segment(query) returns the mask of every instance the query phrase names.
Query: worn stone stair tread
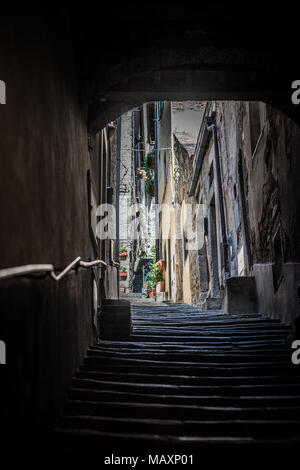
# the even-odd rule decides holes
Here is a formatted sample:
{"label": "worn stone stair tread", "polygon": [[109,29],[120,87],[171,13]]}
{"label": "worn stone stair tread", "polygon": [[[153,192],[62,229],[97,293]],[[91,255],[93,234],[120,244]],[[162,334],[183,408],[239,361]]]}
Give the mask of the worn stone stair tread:
{"label": "worn stone stair tread", "polygon": [[[270,350],[276,346],[276,350],[286,349],[285,343],[281,340],[274,340],[267,344],[265,342],[257,341],[250,341],[252,342],[225,340],[221,346],[219,342],[193,342],[192,344],[188,343],[164,343],[164,350],[173,350],[178,351],[186,349],[187,351],[196,349],[200,347],[207,348],[205,347],[214,348],[221,348],[228,349],[228,347],[233,348],[262,348]],[[148,342],[144,343],[131,343],[123,344],[108,343],[87,349],[89,353],[95,351],[102,351],[103,349],[110,350],[118,350],[122,351],[127,350],[133,350],[137,349],[144,350],[159,349],[157,343]]]}
{"label": "worn stone stair tread", "polygon": [[236,385],[194,385],[174,384],[150,383],[137,382],[139,383],[128,382],[96,380],[86,379],[74,379],[72,389],[70,390],[77,389],[85,390],[83,389],[92,390],[104,389],[108,386],[111,391],[116,388],[125,391],[134,389],[141,390],[145,393],[150,393],[151,390],[166,392],[183,392],[193,394],[196,392],[214,392],[218,391],[224,393],[228,392],[233,393],[250,392],[257,393],[261,391],[267,392],[274,391],[274,393],[282,392],[285,390],[298,392],[300,398],[300,389],[299,384],[291,384],[285,385],[281,384],[263,385],[265,384],[244,385],[240,384]]}
{"label": "worn stone stair tread", "polygon": [[96,348],[89,348],[87,351],[87,355],[92,355],[101,352],[130,352],[128,353],[137,352],[142,352],[146,353],[153,352],[162,352],[166,354],[173,351],[177,354],[180,353],[188,353],[199,352],[199,346],[201,347],[201,352],[211,351],[224,352],[236,351],[243,352],[246,350],[250,352],[255,352],[260,354],[267,353],[286,353],[286,345],[279,343],[280,344],[272,343],[267,345],[261,344],[256,344],[250,345],[242,343],[234,343],[229,341],[222,344],[218,343],[202,343],[201,345],[190,345],[184,346],[177,344],[172,349],[172,345],[164,345],[163,348],[159,348],[159,346],[152,344],[148,346],[147,343],[132,347],[128,346],[119,347],[114,345],[108,346],[100,346]]}
{"label": "worn stone stair tread", "polygon": [[170,403],[188,405],[189,403],[197,405],[201,405],[205,406],[222,404],[228,406],[237,405],[244,406],[260,406],[279,405],[287,403],[291,405],[295,405],[300,406],[300,396],[262,395],[222,395],[218,394],[202,395],[167,394],[143,393],[115,390],[109,390],[71,389],[69,392],[70,399],[84,399],[101,402],[108,400],[113,401],[124,401],[154,403]]}
{"label": "worn stone stair tread", "polygon": [[287,377],[295,377],[300,375],[295,368],[290,365],[286,366],[270,364],[260,364],[260,366],[253,364],[223,363],[222,365],[209,363],[189,365],[184,364],[184,367],[179,367],[170,363],[168,365],[159,363],[155,363],[147,364],[140,362],[136,364],[130,362],[126,364],[122,363],[94,363],[90,364],[86,363],[79,368],[79,372],[100,372],[111,371],[125,373],[137,373],[142,372],[172,374],[177,375],[188,374],[195,375],[199,377],[208,377],[216,375],[221,375],[231,377],[241,375],[246,375],[257,376],[258,374],[265,375],[273,375],[275,374]]}
{"label": "worn stone stair tread", "polygon": [[286,419],[296,420],[300,420],[300,407],[290,406],[281,406],[264,408],[260,407],[254,407],[205,406],[187,405],[165,404],[154,403],[110,402],[112,401],[102,402],[96,402],[77,400],[66,402],[65,409],[66,415],[73,416],[71,415],[86,414],[96,416],[114,416],[130,418],[138,417],[164,419],[186,419],[213,420],[228,419],[229,415],[231,420],[240,419],[247,419],[251,420],[256,419],[264,420],[269,419],[288,420]]}
{"label": "worn stone stair tread", "polygon": [[[157,359],[157,360],[141,358],[131,358],[119,356],[117,357],[106,357],[90,356],[85,358],[85,363],[96,364],[105,364],[116,363],[131,364],[135,363],[147,366],[148,365],[157,365],[170,366],[173,364],[178,367],[198,365],[205,365],[209,364],[216,367],[220,364],[220,362],[229,366],[236,364],[243,367],[247,366],[250,367],[257,367],[258,363],[253,361],[253,357],[240,357],[240,355],[235,355],[227,356],[223,361],[215,362],[210,362],[224,357],[216,358],[215,355],[210,359],[206,355],[202,355],[201,360],[187,361],[168,361]],[[278,365],[283,366],[289,366],[290,364],[289,360],[278,360],[275,364],[274,360],[267,361],[266,357],[262,357],[259,364],[270,367],[276,364]],[[257,355],[254,359],[258,360]],[[244,358],[244,362],[240,360]],[[229,358],[232,362],[229,362]],[[233,360],[236,359],[236,362]]]}
{"label": "worn stone stair tread", "polygon": [[106,447],[126,446],[171,445],[174,450],[181,447],[222,449],[239,446],[254,447],[293,445],[299,443],[300,405],[300,371],[291,364],[291,352],[286,345],[286,340],[291,331],[289,326],[281,324],[278,320],[268,319],[259,314],[244,314],[224,315],[221,310],[209,311],[181,304],[155,305],[157,304],[132,305],[133,328],[130,337],[122,341],[98,341],[89,348],[83,362],[76,373],[65,404],[64,415],[55,433],[60,445],[76,449],[81,446],[93,449],[98,440]]}
{"label": "worn stone stair tread", "polygon": [[[156,408],[161,409],[174,408],[183,409],[181,408],[194,409],[202,409],[212,411],[226,410],[227,411],[239,411],[250,410],[252,411],[256,409],[251,408],[246,408],[238,406],[233,406],[229,407],[225,406],[210,406],[188,405],[181,405],[154,403],[156,404],[149,404],[149,408]],[[65,404],[85,404],[100,405],[104,407],[110,405],[114,406],[118,406],[118,403],[107,401],[100,402],[96,401],[88,400],[73,400],[67,399]],[[278,410],[289,411],[289,410],[294,411],[300,410],[300,405],[298,406],[269,406],[265,408],[261,408],[257,407],[256,410],[263,411],[274,411]],[[137,402],[133,403],[129,402],[123,402],[119,404],[122,407],[126,407],[126,406],[134,408],[136,407],[140,408],[147,409],[147,403],[141,403]]]}
{"label": "worn stone stair tread", "polygon": [[89,429],[114,431],[116,426],[119,431],[126,430],[127,434],[133,431],[152,433],[162,432],[166,433],[190,435],[196,433],[208,436],[214,435],[216,430],[226,436],[238,433],[239,436],[244,435],[255,437],[262,437],[266,431],[269,436],[282,436],[280,437],[289,436],[291,431],[299,430],[300,420],[220,420],[216,421],[200,420],[153,419],[149,418],[121,418],[100,416],[78,415],[65,417],[60,424],[60,428],[66,428]]}
{"label": "worn stone stair tread", "polygon": [[275,359],[290,359],[290,355],[287,351],[274,353],[273,351],[265,351],[261,352],[253,351],[243,351],[238,349],[222,350],[207,350],[204,348],[199,352],[190,351],[180,352],[173,352],[161,350],[145,351],[137,351],[133,350],[123,351],[97,351],[87,355],[87,359],[92,358],[101,358],[105,357],[112,358],[118,357],[135,358],[143,358],[147,359],[150,357],[172,359],[178,361],[182,358],[185,362],[188,360],[193,361],[193,359],[204,358],[215,359],[220,357],[224,360],[227,360],[224,358],[247,358],[256,359],[269,358],[270,354]]}
{"label": "worn stone stair tread", "polygon": [[298,384],[300,387],[300,370],[298,375],[286,376],[282,375],[258,376],[245,375],[227,376],[209,376],[205,377],[197,375],[154,374],[139,372],[134,373],[132,372],[123,373],[121,372],[80,370],[76,372],[74,380],[87,380],[99,382],[103,380],[114,379],[113,381],[121,382],[125,379],[133,383],[142,381],[144,383],[162,383],[187,384],[212,385],[225,384],[230,385],[234,383],[242,385],[267,385],[278,384],[293,385]]}
{"label": "worn stone stair tread", "polygon": [[122,433],[102,432],[96,430],[56,428],[56,433],[63,435],[76,435],[82,437],[91,437],[106,438],[104,437],[114,438],[118,440],[132,440],[135,442],[143,440],[148,441],[159,441],[177,444],[181,443],[185,445],[190,443],[199,445],[204,444],[209,444],[213,445],[218,444],[225,444],[229,443],[238,445],[247,443],[252,444],[254,443],[262,445],[266,443],[278,444],[286,442],[286,439],[289,439],[296,444],[299,443],[300,437],[296,437],[280,439],[271,438],[269,439],[260,439],[251,437],[229,436],[179,436],[152,434],[130,434]]}
{"label": "worn stone stair tread", "polygon": [[247,424],[256,425],[300,425],[300,420],[270,420],[257,420],[259,419],[251,420],[242,419],[230,420],[232,419],[224,420],[218,420],[214,421],[210,420],[186,420],[166,419],[144,418],[127,418],[107,416],[76,415],[71,415],[63,418],[63,422],[82,420],[100,422],[104,421],[106,422],[130,424],[131,423],[150,424],[166,426],[166,425],[171,426],[200,425],[214,425],[218,424],[221,425],[242,424],[249,425]]}

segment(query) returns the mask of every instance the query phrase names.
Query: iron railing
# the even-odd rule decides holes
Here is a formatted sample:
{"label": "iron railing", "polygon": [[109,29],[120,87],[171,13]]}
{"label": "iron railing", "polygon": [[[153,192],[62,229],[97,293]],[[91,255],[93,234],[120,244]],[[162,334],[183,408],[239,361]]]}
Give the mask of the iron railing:
{"label": "iron railing", "polygon": [[[25,276],[37,274],[49,274],[52,279],[57,282],[61,280],[70,270],[75,269],[81,268],[88,269],[97,266],[102,265],[106,268],[109,264],[102,260],[98,259],[91,261],[83,261],[81,257],[77,257],[65,268],[58,274],[56,274],[57,269],[51,264],[32,264],[1,269],[0,270],[0,280],[8,279],[19,276]],[[119,266],[119,262],[112,261],[111,264],[117,267]]]}

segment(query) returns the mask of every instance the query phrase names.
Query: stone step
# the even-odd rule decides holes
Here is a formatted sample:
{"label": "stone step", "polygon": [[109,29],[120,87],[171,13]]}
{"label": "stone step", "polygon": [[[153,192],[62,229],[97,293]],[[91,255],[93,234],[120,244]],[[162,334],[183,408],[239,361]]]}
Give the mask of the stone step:
{"label": "stone step", "polygon": [[123,361],[116,361],[110,364],[105,361],[96,363],[83,364],[79,369],[81,371],[85,370],[90,371],[112,371],[124,373],[134,372],[133,373],[143,372],[159,374],[173,374],[178,375],[187,374],[196,375],[200,377],[218,375],[228,376],[247,375],[257,376],[258,374],[265,375],[269,375],[280,374],[284,376],[292,376],[299,375],[299,370],[291,364],[284,365],[271,363],[257,364],[224,363],[221,365],[218,363],[203,363],[205,364],[195,363],[189,364],[183,363],[180,367],[173,363],[160,362],[156,361],[140,362],[134,360],[127,363]]}
{"label": "stone step", "polygon": [[232,364],[238,364],[242,366],[248,364],[255,366],[259,364],[268,366],[277,365],[287,366],[291,363],[289,354],[279,355],[276,357],[264,354],[249,354],[236,352],[235,354],[221,354],[217,353],[211,354],[200,353],[197,356],[193,355],[178,356],[178,355],[151,354],[147,355],[141,353],[139,354],[128,354],[116,353],[112,358],[111,354],[107,354],[88,356],[84,358],[84,364],[107,364],[120,363],[127,364],[134,363],[143,365],[157,365],[161,364],[166,366],[174,364],[179,367],[198,364],[198,365],[210,363],[216,366],[223,363]]}
{"label": "stone step", "polygon": [[97,391],[102,390],[113,390],[135,392],[149,394],[153,393],[158,394],[177,394],[199,396],[206,396],[210,391],[212,395],[223,396],[268,395],[281,395],[285,394],[290,395],[300,395],[299,383],[293,384],[259,384],[243,385],[239,384],[235,385],[185,385],[156,383],[143,383],[141,377],[138,382],[134,383],[125,381],[117,381],[82,379],[74,379],[72,386],[76,389],[89,389]]}
{"label": "stone step", "polygon": [[119,390],[108,389],[98,390],[81,389],[71,388],[69,391],[69,398],[73,400],[105,402],[105,401],[143,403],[148,403],[184,405],[211,406],[225,406],[230,407],[234,406],[245,407],[243,406],[252,407],[283,406],[300,406],[300,395],[248,395],[241,396],[232,394],[231,396],[226,395],[221,391],[204,395],[200,395],[199,391],[193,395],[184,395],[184,393],[170,394],[170,390],[166,390],[164,394],[160,393],[147,393],[145,390],[138,392],[121,391],[121,386]]}
{"label": "stone step", "polygon": [[223,341],[223,339],[228,339],[232,338],[237,339],[258,339],[262,340],[267,341],[274,339],[286,339],[287,337],[284,332],[280,333],[253,333],[253,335],[244,333],[232,333],[229,335],[211,335],[193,331],[184,333],[185,332],[178,331],[177,334],[168,335],[164,332],[158,333],[152,334],[154,333],[145,334],[139,333],[133,324],[133,331],[131,337],[132,341],[141,341],[139,342],[152,341],[169,342],[183,340],[187,341],[190,338],[194,340],[201,341],[207,341],[211,340],[218,341]]}
{"label": "stone step", "polygon": [[210,311],[179,304],[158,305],[145,300],[145,305],[131,307],[133,327],[130,337],[123,340],[101,340],[89,348],[81,366],[76,373],[65,404],[64,416],[56,430],[55,437],[57,446],[74,450],[83,449],[118,449],[142,449],[148,452],[150,448],[168,448],[177,453],[182,449],[219,453],[223,450],[250,449],[272,449],[272,455],[279,449],[299,447],[300,399],[300,370],[291,363],[291,351],[285,344],[291,329],[275,320],[267,319],[256,313],[224,315],[222,311],[215,309]]}
{"label": "stone step", "polygon": [[207,437],[208,436],[182,436],[143,434],[112,433],[93,430],[56,428],[57,442],[59,437],[63,445],[74,446],[74,449],[78,449],[78,446],[95,450],[95,446],[99,446],[114,450],[122,448],[135,450],[143,448],[147,451],[153,444],[165,445],[174,450],[174,448],[196,449],[201,451],[202,447],[206,448],[209,446],[211,452],[216,452],[218,449],[231,448],[233,452],[237,446],[239,451],[243,448],[254,447],[258,448],[275,447],[279,445],[284,445],[294,448],[299,446],[299,438],[269,438],[255,439],[251,437],[242,437],[232,436],[228,437],[220,435]]}
{"label": "stone step", "polygon": [[262,438],[269,436],[267,438],[289,436],[297,433],[299,429],[300,420],[233,420],[205,421],[189,420],[183,421],[172,419],[130,418],[119,418],[100,416],[89,416],[75,415],[65,417],[60,424],[61,428],[74,429],[83,429],[96,430],[106,432],[115,432],[116,428],[119,432],[130,433],[153,434],[184,435],[188,436],[193,435],[212,436],[216,436],[216,428],[221,436],[259,437]]}
{"label": "stone step", "polygon": [[87,349],[87,356],[95,356],[105,354],[111,354],[112,358],[116,353],[123,354],[128,354],[129,357],[134,354],[139,354],[148,355],[153,353],[158,354],[156,353],[167,355],[171,354],[184,356],[189,355],[199,355],[201,351],[201,354],[211,353],[222,354],[233,353],[262,354],[269,355],[271,354],[275,356],[281,355],[290,356],[291,352],[287,350],[285,346],[281,344],[279,346],[275,344],[267,345],[259,344],[253,345],[250,347],[241,343],[235,343],[233,344],[229,342],[225,345],[220,343],[208,343],[201,344],[201,350],[197,345],[183,346],[176,344],[172,349],[172,345],[156,345],[145,343],[138,347],[132,347],[128,346],[118,347],[110,346],[93,348]]}
{"label": "stone step", "polygon": [[75,376],[75,380],[79,379],[85,381],[112,381],[112,380],[120,382],[147,383],[174,384],[199,385],[209,386],[220,385],[230,385],[234,384],[239,385],[284,385],[282,384],[291,385],[300,384],[300,371],[298,376],[290,375],[277,375],[263,376],[259,375],[249,376],[238,375],[230,376],[203,376],[183,375],[149,374],[141,372],[124,372],[100,371],[78,370]]}

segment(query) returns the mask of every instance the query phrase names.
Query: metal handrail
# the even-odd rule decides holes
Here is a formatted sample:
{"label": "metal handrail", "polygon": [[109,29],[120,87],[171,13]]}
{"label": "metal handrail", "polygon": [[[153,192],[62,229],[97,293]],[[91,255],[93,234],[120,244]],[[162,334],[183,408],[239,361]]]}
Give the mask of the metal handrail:
{"label": "metal handrail", "polygon": [[119,267],[120,265],[120,263],[115,261],[111,261],[112,264]]}
{"label": "metal handrail", "polygon": [[40,273],[45,273],[50,274],[50,278],[58,282],[72,269],[73,269],[78,265],[83,268],[87,269],[101,264],[107,267],[107,263],[102,260],[98,259],[89,262],[81,260],[81,257],[77,257],[63,270],[57,275],[55,273],[55,267],[51,264],[33,264],[2,269],[0,271],[0,280],[7,279],[18,276],[23,276]]}

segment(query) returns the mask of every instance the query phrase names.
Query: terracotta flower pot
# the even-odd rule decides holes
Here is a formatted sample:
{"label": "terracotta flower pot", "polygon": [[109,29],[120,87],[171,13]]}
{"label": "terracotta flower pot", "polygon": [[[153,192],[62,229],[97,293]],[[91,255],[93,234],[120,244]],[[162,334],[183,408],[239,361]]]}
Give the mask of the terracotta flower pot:
{"label": "terracotta flower pot", "polygon": [[155,288],[151,288],[149,291],[149,296],[151,297],[155,297],[156,295],[156,289]]}
{"label": "terracotta flower pot", "polygon": [[165,292],[165,281],[159,281],[157,284],[157,291],[160,292]]}
{"label": "terracotta flower pot", "polygon": [[125,280],[126,280],[127,276],[127,272],[120,272],[119,275],[120,279]]}
{"label": "terracotta flower pot", "polygon": [[119,255],[119,259],[121,260],[125,260],[127,258],[127,254],[125,255]]}

